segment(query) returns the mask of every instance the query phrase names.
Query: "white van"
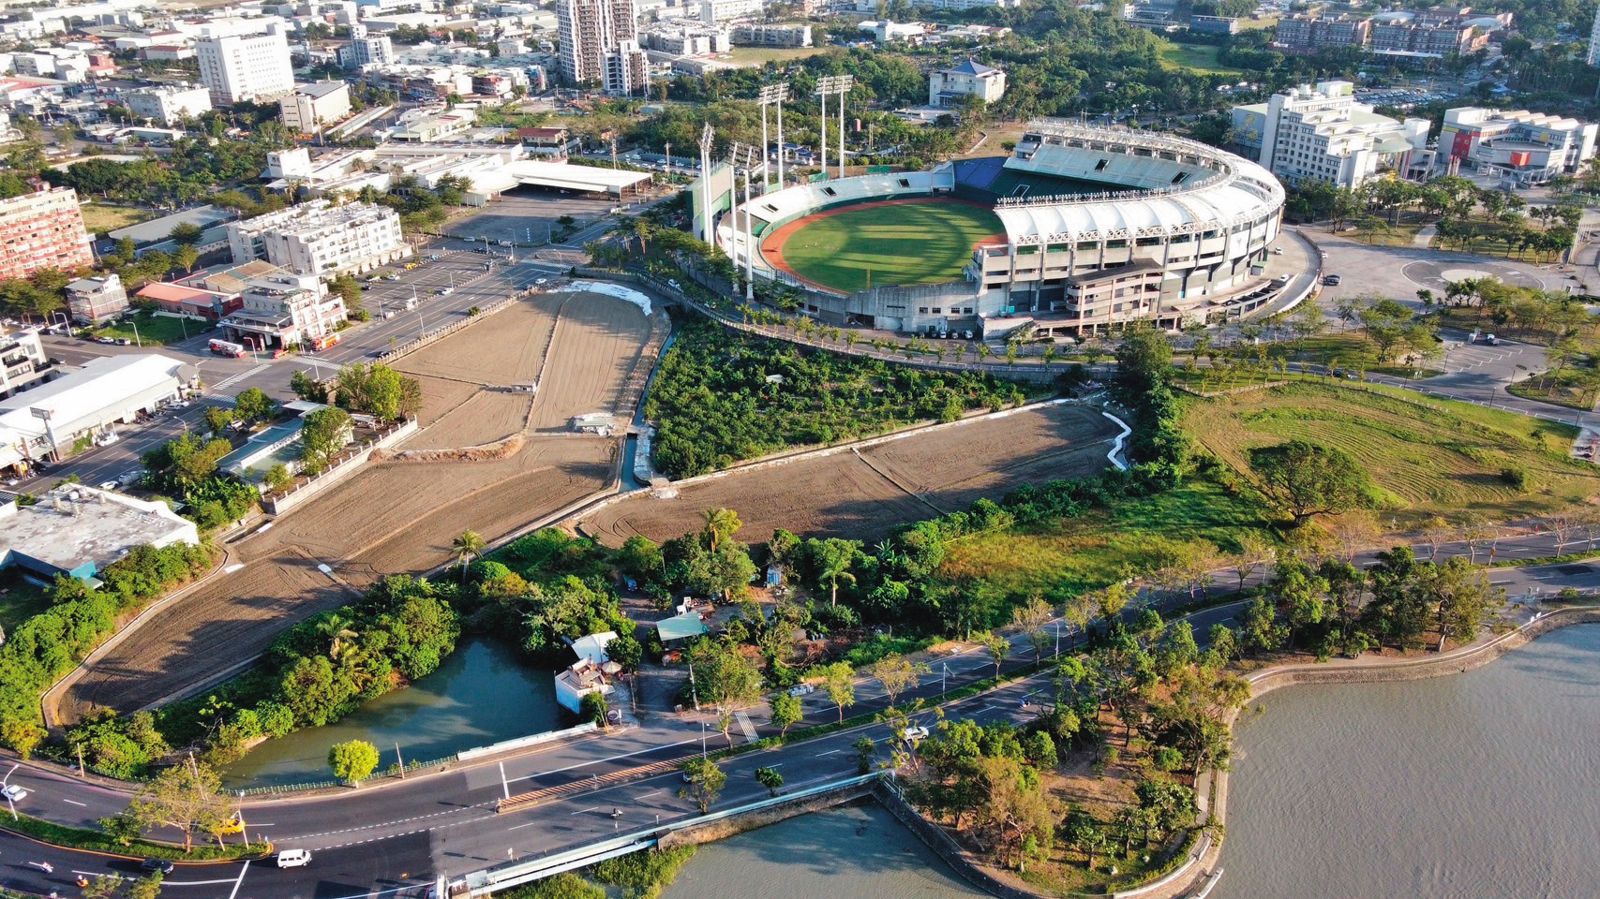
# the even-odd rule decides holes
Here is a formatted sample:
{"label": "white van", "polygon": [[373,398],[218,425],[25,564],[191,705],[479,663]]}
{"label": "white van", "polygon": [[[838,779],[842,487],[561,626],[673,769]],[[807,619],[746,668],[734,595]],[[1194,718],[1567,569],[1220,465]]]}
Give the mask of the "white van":
{"label": "white van", "polygon": [[288,849],[279,852],[276,857],[276,863],[278,868],[288,868],[308,866],[312,858],[310,851],[303,849]]}

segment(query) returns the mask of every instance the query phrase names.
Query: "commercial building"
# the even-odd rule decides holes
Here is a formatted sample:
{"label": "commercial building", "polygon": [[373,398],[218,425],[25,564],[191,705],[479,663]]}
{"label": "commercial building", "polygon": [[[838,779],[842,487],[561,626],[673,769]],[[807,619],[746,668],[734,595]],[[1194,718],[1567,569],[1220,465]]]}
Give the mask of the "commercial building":
{"label": "commercial building", "polygon": [[147,545],[160,548],[179,543],[196,544],[200,540],[195,523],[174,513],[164,501],[143,501],[122,494],[81,485],[60,485],[40,496],[37,502],[23,507],[15,499],[0,507],[0,569],[15,565],[44,580],[64,575],[88,581],[137,546]]}
{"label": "commercial building", "polygon": [[202,82],[209,89],[213,106],[228,106],[241,101],[266,101],[278,99],[294,90],[294,81],[288,44],[283,32],[274,32],[248,36],[230,35],[199,41],[196,47]]}
{"label": "commercial building", "polygon": [[341,296],[329,292],[326,285],[315,274],[299,274],[280,270],[248,279],[242,294],[242,308],[219,320],[219,326],[230,340],[264,351],[301,346],[316,349],[330,345],[339,326],[348,316]]}
{"label": "commercial building", "polygon": [[1019,8],[1022,0],[911,0],[910,5],[915,8],[925,9],[963,11],[965,10],[995,8]]}
{"label": "commercial building", "polygon": [[68,309],[73,320],[84,324],[95,324],[120,314],[128,308],[128,298],[125,288],[117,274],[113,273],[107,275],[84,278],[70,282],[65,289]]}
{"label": "commercial building", "polygon": [[184,119],[195,118],[213,108],[209,91],[205,86],[183,85],[173,85],[147,88],[126,93],[123,97],[130,111],[136,116],[164,126],[169,126]]}
{"label": "commercial building", "polygon": [[0,396],[9,396],[51,376],[55,372],[43,347],[38,330],[34,327],[0,334]]}
{"label": "commercial building", "polygon": [[446,110],[413,109],[402,114],[396,124],[388,130],[390,140],[420,143],[428,143],[442,141],[470,130],[476,121],[476,110],[464,107]]}
{"label": "commercial building", "polygon": [[44,189],[0,201],[0,279],[24,278],[39,270],[49,268],[70,271],[94,264],[90,237],[85,228],[75,191],[70,187]]}
{"label": "commercial building", "polygon": [[1422,119],[1395,120],[1375,113],[1371,107],[1354,101],[1354,85],[1344,81],[1328,81],[1313,86],[1305,85],[1275,94],[1267,103],[1233,107],[1232,119],[1237,145],[1278,177],[1292,184],[1317,179],[1351,189],[1384,171],[1408,172],[1412,155],[1425,152],[1428,122]]}
{"label": "commercial building", "polygon": [[1576,174],[1595,153],[1598,125],[1566,117],[1541,114],[1524,110],[1500,111],[1474,107],[1447,109],[1438,142],[1439,157],[1447,166],[1450,161],[1464,162],[1481,173],[1492,175],[1508,186],[1525,187],[1543,184],[1558,176]]}
{"label": "commercial building", "polygon": [[997,102],[1003,96],[1006,85],[1006,75],[1002,70],[984,65],[970,58],[949,68],[931,72],[929,76],[929,105],[939,107],[956,106],[966,97],[975,97],[987,104]]}
{"label": "commercial building", "polygon": [[340,66],[349,69],[358,69],[367,65],[390,65],[397,61],[391,38],[382,34],[369,34],[366,26],[359,24],[350,25],[351,33],[351,42],[338,48],[337,55]]}
{"label": "commercial building", "polygon": [[98,437],[113,430],[117,423],[132,423],[141,412],[153,412],[162,404],[179,397],[185,384],[195,379],[195,369],[176,359],[155,353],[94,358],[77,370],[0,401],[0,468],[25,469],[35,460],[46,459],[69,449],[82,437]]}
{"label": "commercial building", "polygon": [[766,24],[754,23],[735,25],[731,33],[731,43],[737,46],[796,48],[809,47],[813,45],[812,26],[804,24]]}
{"label": "commercial building", "polygon": [[282,118],[286,127],[293,133],[306,134],[316,133],[323,125],[339,121],[349,115],[351,110],[349,83],[342,81],[326,81],[309,84],[297,85],[293,92],[280,101]]}
{"label": "commercial building", "polygon": [[1324,16],[1312,14],[1290,16],[1280,19],[1275,29],[1274,43],[1282,48],[1294,51],[1308,51],[1326,47],[1364,47],[1369,39],[1371,24],[1368,19],[1346,15]]}
{"label": "commercial building", "polygon": [[402,236],[399,216],[394,210],[373,204],[351,203],[337,206],[320,199],[227,225],[230,250],[236,264],[260,258],[295,274],[330,278],[340,273],[365,271],[411,255],[411,249]]}
{"label": "commercial building", "polygon": [[1373,18],[1370,32],[1369,51],[1378,56],[1444,59],[1467,55],[1486,46],[1488,41],[1488,29],[1460,14],[1434,15],[1398,11],[1379,14]]}
{"label": "commercial building", "polygon": [[609,94],[626,96],[642,92],[648,85],[647,60],[638,42],[634,0],[559,0],[556,5],[562,78],[570,85],[581,87],[597,87]]}

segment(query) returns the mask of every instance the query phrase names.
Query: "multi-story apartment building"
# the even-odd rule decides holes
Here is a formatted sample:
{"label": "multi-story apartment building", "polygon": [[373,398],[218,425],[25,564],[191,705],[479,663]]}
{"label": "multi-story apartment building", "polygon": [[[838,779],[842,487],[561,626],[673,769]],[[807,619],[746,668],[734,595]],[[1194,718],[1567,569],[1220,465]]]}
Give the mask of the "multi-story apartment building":
{"label": "multi-story apartment building", "polygon": [[199,41],[196,47],[202,82],[210,91],[212,103],[217,106],[226,106],[243,101],[275,100],[294,90],[294,80],[287,40],[283,33],[275,32],[245,36],[231,35]]}
{"label": "multi-story apartment building", "polygon": [[697,4],[700,20],[710,23],[720,23],[743,19],[759,18],[764,12],[765,0],[702,0]]}
{"label": "multi-story apartment building", "polygon": [[293,92],[280,101],[282,119],[286,127],[293,133],[306,134],[316,133],[324,124],[338,121],[349,115],[351,108],[349,85],[346,81],[326,81],[309,84],[297,85]]}
{"label": "multi-story apartment building", "polygon": [[123,97],[130,111],[136,116],[166,127],[186,118],[195,118],[213,108],[210,93],[206,87],[185,84],[153,87],[128,92]]}
{"label": "multi-story apartment building", "polygon": [[50,376],[52,371],[47,353],[44,349],[37,329],[27,329],[0,334],[0,397],[7,397]]}
{"label": "multi-story apartment building", "polygon": [[929,77],[929,106],[956,106],[962,98],[969,96],[976,97],[987,104],[996,102],[1003,96],[1006,85],[1006,75],[1002,70],[981,64],[970,58],[954,66],[932,72]]}
{"label": "multi-story apartment building", "polygon": [[1342,15],[1329,17],[1313,15],[1296,15],[1283,18],[1277,24],[1273,42],[1288,50],[1307,51],[1325,47],[1363,47],[1367,43],[1371,26],[1369,20]]}
{"label": "multi-story apartment building", "polygon": [[1595,153],[1598,125],[1574,119],[1520,110],[1501,111],[1472,107],[1447,109],[1438,142],[1440,160],[1447,165],[1449,161],[1465,161],[1480,172],[1494,175],[1508,185],[1522,187],[1544,184],[1560,175],[1577,173]]}
{"label": "multi-story apartment building", "polygon": [[753,23],[737,25],[732,29],[731,42],[738,46],[761,46],[795,48],[810,47],[813,43],[811,26],[804,24],[765,24]]}
{"label": "multi-story apartment building", "polygon": [[1402,12],[1380,14],[1372,20],[1369,48],[1376,55],[1441,59],[1467,55],[1487,45],[1488,31],[1461,16],[1449,15],[1438,17]]}
{"label": "multi-story apartment building", "polygon": [[340,294],[330,292],[317,275],[278,271],[253,277],[246,281],[242,295],[242,308],[222,318],[219,325],[230,338],[260,350],[305,346],[322,348],[348,315]]}
{"label": "multi-story apartment building", "polygon": [[613,95],[632,95],[648,87],[648,67],[646,57],[638,42],[634,0],[558,0],[557,9],[561,72],[565,82],[575,86],[596,86]]}
{"label": "multi-story apartment building", "polygon": [[1342,81],[1329,81],[1276,93],[1267,103],[1233,107],[1232,118],[1236,141],[1247,156],[1253,153],[1260,164],[1291,185],[1317,179],[1352,189],[1383,171],[1407,172],[1413,154],[1425,151],[1429,123],[1423,119],[1406,119],[1404,123],[1375,113],[1371,107],[1355,102],[1353,83]]}
{"label": "multi-story apartment building", "polygon": [[74,321],[93,324],[115,316],[127,309],[129,305],[126,290],[116,273],[80,279],[68,284],[66,288],[67,307]]}
{"label": "multi-story apartment building", "polygon": [[69,187],[45,189],[0,201],[0,279],[24,278],[41,269],[72,270],[94,264],[90,235],[86,231],[75,191]]}
{"label": "multi-story apartment building", "polygon": [[645,44],[647,49],[676,56],[695,57],[727,52],[731,47],[729,32],[723,27],[694,20],[672,19],[653,24],[645,33]]}
{"label": "multi-story apartment building", "polygon": [[403,240],[398,213],[386,207],[362,203],[335,206],[325,200],[316,200],[226,226],[231,253],[236,264],[261,258],[294,274],[330,278],[340,273],[364,271],[411,255],[411,247]]}
{"label": "multi-story apartment building", "polygon": [[337,49],[338,60],[341,67],[349,69],[357,69],[369,64],[378,65],[391,65],[397,60],[390,37],[386,35],[370,35],[364,25],[355,24],[350,26],[351,32],[351,42]]}

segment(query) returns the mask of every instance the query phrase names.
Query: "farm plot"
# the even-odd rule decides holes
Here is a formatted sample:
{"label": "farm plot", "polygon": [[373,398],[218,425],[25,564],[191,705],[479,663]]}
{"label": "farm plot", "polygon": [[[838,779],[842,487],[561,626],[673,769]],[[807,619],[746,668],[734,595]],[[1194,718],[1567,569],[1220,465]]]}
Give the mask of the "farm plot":
{"label": "farm plot", "polygon": [[1021,484],[1087,474],[1104,467],[1107,438],[1117,430],[1095,412],[1075,407],[1048,407],[914,435],[856,453],[849,450],[726,475],[686,485],[671,499],[644,492],[618,500],[577,522],[580,529],[614,546],[636,533],[659,541],[699,528],[706,508],[734,508],[742,518],[746,540],[763,541],[777,527],[810,536],[843,536],[872,541],[902,524],[958,509],[982,495],[997,496]]}
{"label": "farm plot", "polygon": [[[528,393],[494,391],[481,389],[406,442],[404,449],[447,449],[485,445],[521,433],[525,427],[532,398]],[[425,396],[429,385],[424,385]]]}
{"label": "farm plot", "polygon": [[[351,601],[354,592],[389,574],[425,572],[449,561],[451,539],[469,528],[494,541],[607,486],[614,474],[620,439],[563,435],[529,439],[509,458],[478,462],[377,462],[274,525],[230,547],[230,563],[245,567],[211,581],[157,614],[84,673],[62,700],[62,717],[70,722],[98,706],[131,711],[220,676],[262,651],[286,628],[311,614]],[[574,312],[572,338],[558,341],[549,360],[552,371],[566,373],[575,383],[557,393],[557,409],[583,403],[582,411],[628,412],[610,407],[637,360],[649,328],[638,308],[608,297],[575,294],[562,313]],[[440,415],[424,435],[442,446],[466,445],[507,426],[518,413],[477,397],[518,397],[487,392],[471,395],[472,385],[435,376],[425,380],[426,399]],[[495,327],[474,326],[416,355],[422,367],[448,357],[455,338],[475,333],[467,352],[499,332],[507,310],[488,319]],[[528,350],[504,357],[508,366],[526,364]],[[536,368],[515,371],[524,381],[540,375]],[[338,579],[320,572],[318,564],[329,565]],[[618,327],[618,334],[599,333],[608,325]]]}
{"label": "farm plot", "polygon": [[570,295],[536,295],[490,316],[477,326],[466,328],[402,358],[394,367],[412,376],[430,376],[481,385],[505,385],[532,380],[537,376],[563,304],[575,298]]}
{"label": "farm plot", "polygon": [[552,356],[534,401],[533,426],[534,431],[565,431],[571,418],[585,413],[622,411],[614,408],[630,373],[640,364],[640,352],[649,333],[649,322],[637,306],[591,294],[577,294],[563,308],[555,329]]}

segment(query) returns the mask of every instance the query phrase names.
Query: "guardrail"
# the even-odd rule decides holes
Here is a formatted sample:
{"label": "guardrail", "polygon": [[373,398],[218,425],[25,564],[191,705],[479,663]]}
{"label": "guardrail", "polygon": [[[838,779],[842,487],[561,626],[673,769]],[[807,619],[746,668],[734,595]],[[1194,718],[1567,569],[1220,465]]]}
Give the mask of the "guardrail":
{"label": "guardrail", "polygon": [[460,761],[466,761],[503,752],[534,746],[568,737],[588,734],[596,731],[599,727],[591,721],[568,729],[549,731],[495,743],[485,746],[460,751],[454,758]]}

